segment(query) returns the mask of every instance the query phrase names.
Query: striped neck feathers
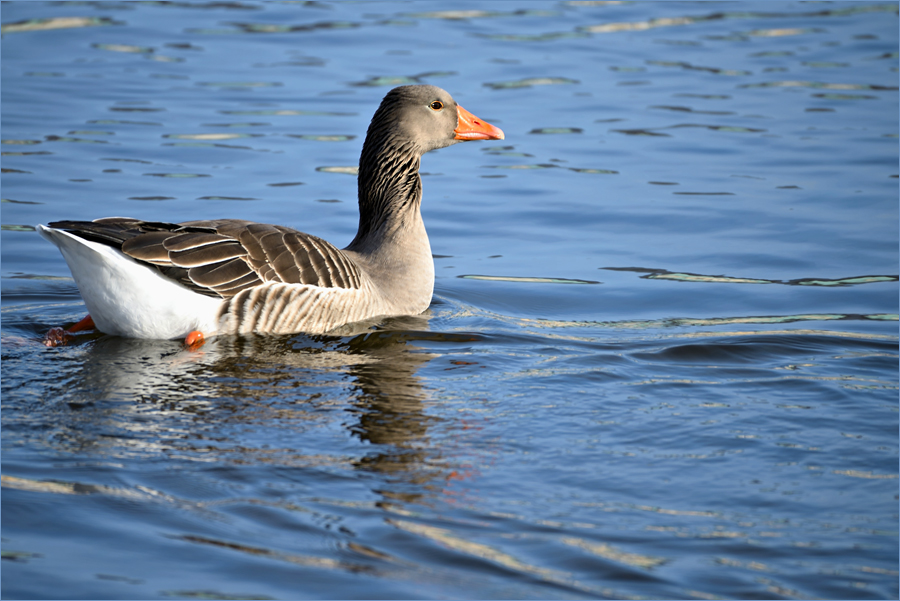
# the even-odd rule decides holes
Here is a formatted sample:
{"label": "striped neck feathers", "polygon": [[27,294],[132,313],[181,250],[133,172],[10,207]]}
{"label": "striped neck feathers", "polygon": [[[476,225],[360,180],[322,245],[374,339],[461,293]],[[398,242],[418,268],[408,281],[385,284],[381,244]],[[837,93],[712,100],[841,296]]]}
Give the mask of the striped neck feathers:
{"label": "striped neck feathers", "polygon": [[389,237],[418,217],[422,194],[422,188],[419,170],[422,151],[413,142],[401,140],[370,127],[361,155],[358,178],[358,191],[360,216],[358,233],[348,248],[353,249],[367,244],[378,243]]}

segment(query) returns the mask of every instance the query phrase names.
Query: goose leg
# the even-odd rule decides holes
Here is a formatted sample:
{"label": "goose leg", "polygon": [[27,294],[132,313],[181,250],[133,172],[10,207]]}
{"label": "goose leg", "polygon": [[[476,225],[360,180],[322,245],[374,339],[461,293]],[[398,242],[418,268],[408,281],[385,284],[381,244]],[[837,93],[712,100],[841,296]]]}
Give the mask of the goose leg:
{"label": "goose leg", "polygon": [[87,316],[67,329],[56,327],[50,329],[44,336],[43,342],[45,346],[53,347],[66,345],[74,340],[74,333],[81,331],[95,329],[96,327],[90,315]]}

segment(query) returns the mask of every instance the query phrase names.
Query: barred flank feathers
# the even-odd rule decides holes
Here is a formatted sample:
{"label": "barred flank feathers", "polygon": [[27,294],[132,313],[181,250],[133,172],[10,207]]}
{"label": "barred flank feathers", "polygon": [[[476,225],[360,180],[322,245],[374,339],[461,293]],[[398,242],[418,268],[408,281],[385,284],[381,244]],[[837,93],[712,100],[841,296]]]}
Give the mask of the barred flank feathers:
{"label": "barred flank feathers", "polygon": [[300,286],[277,283],[267,283],[240,292],[222,306],[220,317],[220,333],[244,334],[251,333],[267,333],[276,334],[300,332],[315,334],[324,333],[348,322],[363,318],[368,309],[361,301],[362,292],[358,290],[329,289],[312,286]]}

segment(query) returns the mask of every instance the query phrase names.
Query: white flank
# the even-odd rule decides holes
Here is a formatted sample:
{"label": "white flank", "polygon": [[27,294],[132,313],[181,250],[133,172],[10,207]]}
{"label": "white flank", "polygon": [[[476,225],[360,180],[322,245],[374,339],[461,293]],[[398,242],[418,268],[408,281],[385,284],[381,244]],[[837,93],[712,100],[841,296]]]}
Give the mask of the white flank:
{"label": "white flank", "polygon": [[38,225],[37,229],[40,234],[59,248],[70,269],[90,315],[99,330],[105,333],[133,338],[162,339],[180,338],[197,329],[207,336],[215,335],[218,331],[217,314],[223,300],[198,294],[179,284],[162,276],[156,269],[143,265],[112,247],[85,240],[61,230]]}

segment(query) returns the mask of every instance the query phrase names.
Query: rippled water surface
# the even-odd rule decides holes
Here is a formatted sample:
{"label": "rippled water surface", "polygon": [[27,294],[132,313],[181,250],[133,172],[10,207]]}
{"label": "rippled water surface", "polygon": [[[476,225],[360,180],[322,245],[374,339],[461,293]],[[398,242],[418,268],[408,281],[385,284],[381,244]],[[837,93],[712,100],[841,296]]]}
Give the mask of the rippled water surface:
{"label": "rippled water surface", "polygon": [[[898,594],[898,34],[897,3],[384,2],[265,3],[9,2],[2,5],[2,589],[4,598],[896,598]],[[345,246],[357,228],[355,167],[369,118],[390,86],[411,82],[439,84],[474,114],[505,129],[506,141],[464,143],[423,157],[424,204],[437,272],[434,302],[423,316],[386,320],[332,337],[221,337],[190,353],[176,341],[135,341],[95,334],[51,350],[39,342],[46,329],[80,319],[86,311],[60,253],[33,232],[37,222],[118,215],[169,221],[229,217],[289,225]]]}

